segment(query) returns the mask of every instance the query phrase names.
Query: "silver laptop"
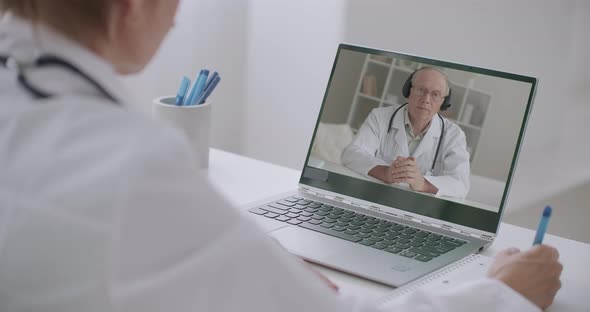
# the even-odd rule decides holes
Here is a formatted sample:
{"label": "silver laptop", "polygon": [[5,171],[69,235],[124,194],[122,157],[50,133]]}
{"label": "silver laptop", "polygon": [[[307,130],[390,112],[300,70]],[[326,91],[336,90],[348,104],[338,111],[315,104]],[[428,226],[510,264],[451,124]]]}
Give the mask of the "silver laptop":
{"label": "silver laptop", "polygon": [[[400,286],[441,267],[484,249],[492,243],[496,235],[505,205],[534,97],[537,80],[531,77],[400,53],[350,45],[341,44],[338,49],[297,190],[258,202],[248,206],[249,214],[289,251],[313,262],[392,286]],[[413,120],[431,120],[423,129]]]}

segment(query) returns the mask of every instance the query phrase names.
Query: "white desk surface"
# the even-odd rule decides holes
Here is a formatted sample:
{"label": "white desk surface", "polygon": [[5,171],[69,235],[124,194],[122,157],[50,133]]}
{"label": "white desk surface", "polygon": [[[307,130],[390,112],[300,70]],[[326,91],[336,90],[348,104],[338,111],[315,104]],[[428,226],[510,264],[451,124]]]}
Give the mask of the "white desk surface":
{"label": "white desk surface", "polygon": [[[239,207],[265,198],[297,189],[300,171],[272,164],[219,150],[211,149],[209,168],[206,173],[211,183],[231,202]],[[590,245],[580,242],[551,235],[546,235],[544,242],[559,249],[561,262],[565,265],[562,277],[562,288],[559,293],[554,304],[549,310],[554,311],[590,311]],[[390,287],[353,276],[348,274],[322,267],[317,267],[340,287],[341,293],[355,293],[365,296],[376,297],[381,296],[391,289]],[[530,247],[534,236],[534,231],[502,222],[496,241],[482,254],[492,256],[502,249],[513,246],[524,250]]]}

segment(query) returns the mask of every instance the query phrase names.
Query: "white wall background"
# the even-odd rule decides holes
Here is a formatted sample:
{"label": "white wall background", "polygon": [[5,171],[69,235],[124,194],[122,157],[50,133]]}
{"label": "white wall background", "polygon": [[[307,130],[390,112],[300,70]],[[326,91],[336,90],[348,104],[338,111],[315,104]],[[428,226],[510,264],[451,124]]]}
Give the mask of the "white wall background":
{"label": "white wall background", "polygon": [[126,78],[125,82],[142,104],[139,109],[150,114],[152,99],[163,95],[176,94],[181,78],[184,74],[193,81],[201,68],[219,71],[222,80],[210,98],[213,102],[212,142],[215,147],[234,152],[240,152],[242,144],[244,97],[244,71],[247,63],[245,46],[248,38],[247,29],[247,12],[248,2],[239,0],[181,0],[175,24],[155,58],[145,71],[138,76]]}
{"label": "white wall background", "polygon": [[205,66],[219,70],[223,78],[215,95],[213,146],[294,168],[301,168],[321,103],[338,43],[342,41],[394,50],[534,76],[540,79],[537,96],[513,186],[509,207],[522,205],[542,194],[547,196],[590,179],[590,144],[586,144],[587,121],[590,116],[590,80],[588,56],[590,52],[590,3],[582,0],[561,1],[543,0],[499,1],[437,0],[412,1],[370,0],[281,1],[277,0],[183,0],[177,25],[153,63],[142,75],[126,80],[130,86],[141,92],[144,110],[149,111],[148,102],[157,95],[175,93],[181,74],[193,77],[200,68]]}
{"label": "white wall background", "polygon": [[247,48],[248,57],[244,114],[244,123],[243,152],[248,156],[296,168],[301,168],[309,145],[336,51],[337,45],[342,39],[345,2],[337,0],[301,0],[297,1],[251,0],[249,4],[249,38]]}

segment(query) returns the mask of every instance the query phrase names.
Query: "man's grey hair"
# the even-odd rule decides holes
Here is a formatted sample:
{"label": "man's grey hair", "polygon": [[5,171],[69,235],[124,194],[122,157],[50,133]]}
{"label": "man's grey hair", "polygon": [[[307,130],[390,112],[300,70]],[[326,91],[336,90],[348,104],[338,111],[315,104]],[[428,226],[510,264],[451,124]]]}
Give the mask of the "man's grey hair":
{"label": "man's grey hair", "polygon": [[424,67],[417,69],[414,73],[411,81],[413,86],[415,80],[418,73],[424,70],[432,70],[438,72],[443,75],[444,79],[445,77],[446,86],[446,90],[445,94],[447,95],[449,94],[450,86],[449,80],[447,75],[445,73],[438,69],[433,67]]}

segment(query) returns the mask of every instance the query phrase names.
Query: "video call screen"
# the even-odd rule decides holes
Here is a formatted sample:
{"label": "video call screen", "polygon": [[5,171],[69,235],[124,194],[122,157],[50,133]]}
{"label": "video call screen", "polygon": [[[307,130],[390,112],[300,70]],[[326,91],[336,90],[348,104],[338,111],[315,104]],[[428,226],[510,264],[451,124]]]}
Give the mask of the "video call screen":
{"label": "video call screen", "polygon": [[494,232],[499,222],[499,217],[505,202],[535,92],[536,78],[415,56],[341,44],[338,50],[300,183],[370,202]]}

